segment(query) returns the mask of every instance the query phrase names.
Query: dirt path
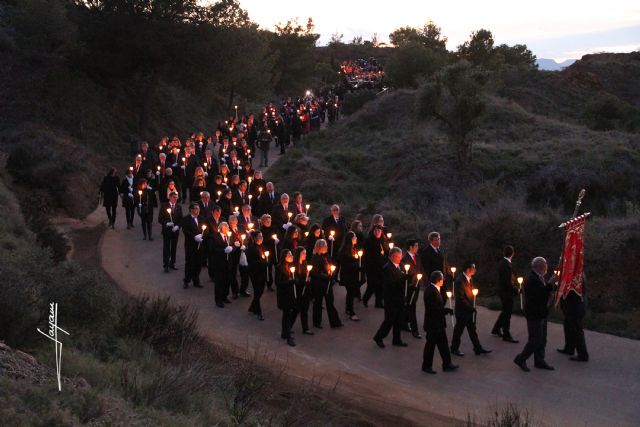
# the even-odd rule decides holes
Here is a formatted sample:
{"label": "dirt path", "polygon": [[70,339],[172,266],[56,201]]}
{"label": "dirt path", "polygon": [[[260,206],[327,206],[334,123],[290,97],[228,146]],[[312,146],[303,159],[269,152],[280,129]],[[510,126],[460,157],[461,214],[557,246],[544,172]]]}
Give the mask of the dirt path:
{"label": "dirt path", "polygon": [[[481,343],[495,352],[479,358],[473,354],[468,338],[464,336],[461,350],[468,354],[453,361],[462,367],[455,373],[424,374],[420,371],[424,341],[404,336],[410,347],[378,349],[371,339],[384,316],[381,310],[359,306],[355,309],[363,320],[351,323],[344,315],[344,288],[336,288],[337,307],[346,325],[342,330],[330,330],[327,325],[314,336],[302,335],[299,323],[294,326],[298,347],[290,348],[279,338],[280,314],[276,307],[274,292],[265,292],[262,303],[266,320],[261,323],[247,312],[249,298],[240,298],[221,310],[214,305],[213,286],[203,269],[201,276],[204,289],[182,289],[184,258],[181,234],[177,265],[180,270],[165,274],[162,269],[161,254],[162,240],[156,223],[155,227],[156,239],[151,242],[142,239],[138,218],[134,229],[126,230],[120,210],[116,230],[106,230],[100,241],[98,251],[103,268],[120,287],[130,294],[170,295],[176,303],[189,304],[198,308],[201,332],[214,342],[237,350],[260,349],[276,360],[287,364],[289,373],[300,378],[320,380],[326,387],[337,384],[336,391],[361,407],[373,407],[391,415],[397,415],[417,424],[451,425],[451,418],[466,419],[468,413],[482,421],[491,407],[503,407],[510,403],[529,411],[533,418],[548,425],[595,426],[634,426],[640,423],[640,342],[587,330],[586,337],[592,359],[586,364],[571,362],[554,350],[563,343],[562,325],[550,324],[546,360],[557,369],[551,372],[534,369],[529,373],[522,373],[511,360],[521,349],[526,336],[526,324],[522,318],[515,317],[512,322],[513,335],[521,340],[520,344],[508,344],[490,335],[489,330],[498,313],[479,307],[478,321]],[[93,224],[102,212],[100,208],[86,221]],[[419,304],[419,319],[423,314],[423,306]],[[433,366],[439,366],[440,360],[437,355]],[[273,152],[272,163],[278,158]]]}

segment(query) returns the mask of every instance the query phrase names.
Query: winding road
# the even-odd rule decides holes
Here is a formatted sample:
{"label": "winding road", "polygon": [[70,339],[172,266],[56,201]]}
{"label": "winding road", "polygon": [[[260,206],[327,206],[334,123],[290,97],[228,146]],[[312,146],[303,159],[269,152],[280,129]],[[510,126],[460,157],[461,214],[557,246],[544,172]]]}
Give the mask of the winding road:
{"label": "winding road", "polygon": [[[461,349],[467,355],[453,359],[461,368],[453,373],[442,373],[438,354],[434,360],[435,376],[421,372],[422,353],[425,341],[415,339],[407,332],[403,339],[410,344],[407,348],[392,347],[390,337],[386,338],[387,348],[379,349],[371,339],[383,318],[383,310],[355,306],[361,321],[352,323],[344,314],[344,288],[336,287],[336,305],[346,326],[338,331],[330,329],[325,317],[325,329],[315,329],[315,336],[302,335],[299,321],[294,326],[298,346],[290,348],[280,337],[281,315],[275,304],[275,292],[265,292],[261,302],[266,320],[261,322],[247,311],[251,298],[240,298],[221,309],[214,305],[213,287],[204,268],[201,274],[202,289],[182,287],[184,262],[183,235],[180,236],[177,270],[167,274],[161,268],[162,239],[155,223],[155,241],[143,241],[138,218],[134,229],[126,231],[121,208],[116,230],[106,229],[98,245],[102,267],[121,288],[132,295],[170,296],[175,303],[190,305],[199,310],[199,326],[202,334],[217,344],[240,351],[264,351],[272,362],[286,363],[288,373],[303,379],[314,379],[364,407],[371,406],[419,425],[451,425],[451,418],[465,420],[470,416],[480,422],[485,420],[490,410],[512,404],[528,412],[536,422],[554,426],[640,426],[640,341],[589,331],[585,335],[592,359],[587,363],[572,362],[554,350],[563,344],[562,325],[549,323],[547,360],[556,371],[533,370],[523,373],[512,361],[526,341],[526,324],[522,317],[513,316],[511,333],[522,342],[510,344],[488,334],[497,314],[482,307],[478,309],[478,327],[481,343],[494,352],[485,356],[474,356],[467,334],[463,337]],[[101,206],[93,215],[92,222],[104,216]],[[424,308],[420,302],[418,315],[421,320]],[[278,155],[272,150],[272,160]],[[313,223],[322,218],[312,218]]]}

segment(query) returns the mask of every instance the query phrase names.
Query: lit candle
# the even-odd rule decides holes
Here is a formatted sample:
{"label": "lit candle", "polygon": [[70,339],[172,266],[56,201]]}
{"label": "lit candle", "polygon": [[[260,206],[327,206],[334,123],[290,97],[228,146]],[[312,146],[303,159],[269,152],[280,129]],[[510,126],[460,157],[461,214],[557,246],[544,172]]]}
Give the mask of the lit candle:
{"label": "lit candle", "polygon": [[[418,293],[419,289],[419,283],[423,276],[423,274],[419,273],[417,275],[416,288],[413,294],[412,299],[413,300],[416,300],[417,298]],[[416,301],[412,301],[414,302]]]}
{"label": "lit candle", "polygon": [[288,218],[289,222],[292,216],[292,212],[288,212],[287,214]]}
{"label": "lit candle", "polygon": [[517,281],[519,285],[520,297],[520,302],[521,310],[523,310],[523,298],[522,289],[523,277],[517,277]]}
{"label": "lit candle", "polygon": [[[450,308],[453,310],[452,295],[453,295],[452,291],[447,291],[446,293],[449,303]],[[451,322],[452,328],[454,325],[454,319],[452,315],[451,317]]]}
{"label": "lit candle", "polygon": [[[207,227],[206,225],[202,225],[202,233],[203,235]],[[200,249],[201,243],[202,242],[198,242],[198,250]]]}
{"label": "lit candle", "polygon": [[362,270],[361,272],[362,264],[363,250],[359,250],[357,253],[358,257],[359,271],[359,281],[363,280],[362,279]]}
{"label": "lit candle", "polygon": [[331,243],[330,254],[331,258],[333,255],[334,239],[335,232],[336,231],[332,230],[330,231],[330,235],[332,239],[330,239]]}
{"label": "lit candle", "polygon": [[172,222],[173,223],[171,211],[171,208],[167,208],[166,210],[170,217],[170,222]]}
{"label": "lit candle", "polygon": [[217,191],[218,201],[220,199],[221,195],[221,191]]}
{"label": "lit candle", "polygon": [[452,281],[452,291],[455,296],[455,274],[456,270],[457,270],[455,266],[451,266],[450,269],[452,276],[453,280]]}
{"label": "lit candle", "polygon": [[[229,231],[227,232],[227,236],[229,240],[228,241],[229,246],[230,244],[230,240],[232,233],[233,232]],[[229,254],[227,254],[226,259],[227,257],[227,262],[229,259]]]}
{"label": "lit candle", "polygon": [[[474,310],[476,307],[476,298],[478,294],[478,290],[479,289],[475,288],[471,290],[474,297],[474,301],[473,304]],[[474,323],[476,323],[477,316],[477,312],[474,312]]]}
{"label": "lit candle", "polygon": [[310,204],[306,204],[305,207],[305,215],[308,215],[308,211],[310,207]]}
{"label": "lit candle", "polygon": [[142,190],[140,190],[138,191],[139,199],[139,207],[141,207],[141,202]]}
{"label": "lit candle", "polygon": [[274,259],[276,263],[278,262],[277,251],[277,246],[276,242],[277,238],[277,234],[273,234],[272,237],[272,238],[274,241],[274,250],[275,254],[274,255]]}
{"label": "lit candle", "polygon": [[259,194],[260,196],[263,189],[263,187],[259,187]]}
{"label": "lit candle", "polygon": [[[250,185],[252,181],[252,177],[248,177],[248,184]],[[249,151],[250,153],[250,150]]]}
{"label": "lit candle", "polygon": [[239,207],[237,206],[234,207],[234,212],[237,214],[239,211]]}
{"label": "lit candle", "polygon": [[326,294],[328,295],[329,291],[331,288],[331,283],[333,279],[333,275],[336,269],[336,266],[334,265],[330,265],[329,270],[330,268],[330,279],[328,283],[327,288]]}
{"label": "lit candle", "polygon": [[254,226],[254,224],[252,223],[248,223],[248,225],[247,225],[249,230],[252,230]]}
{"label": "lit candle", "polygon": [[238,120],[238,107],[239,106],[235,105],[235,112],[236,120]]}
{"label": "lit candle", "polygon": [[308,231],[304,233],[305,237],[308,237],[309,233]]}
{"label": "lit candle", "polygon": [[389,249],[393,249],[394,245],[395,244],[391,242],[391,243],[388,244],[389,248]]}
{"label": "lit candle", "polygon": [[307,265],[307,271],[306,280],[307,282],[309,280],[309,276],[310,272],[313,268],[313,266],[311,265]]}
{"label": "lit candle", "polygon": [[[297,299],[297,291],[295,281],[294,281],[293,285],[294,299],[298,300]],[[293,279],[295,279],[294,272],[295,274],[295,267],[293,266],[291,266],[289,270],[290,270],[292,280]]]}
{"label": "lit candle", "polygon": [[405,273],[407,276],[405,279],[405,302],[406,304],[406,300],[408,291],[408,282],[409,278],[408,277],[408,273],[410,269],[410,265],[409,264],[405,264],[404,267]]}
{"label": "lit candle", "polygon": [[268,259],[270,252],[268,251],[264,251],[264,255],[266,258],[266,259],[268,263]]}
{"label": "lit candle", "polygon": [[390,239],[391,239],[392,235],[393,234],[389,232],[388,234],[387,232],[387,238]]}

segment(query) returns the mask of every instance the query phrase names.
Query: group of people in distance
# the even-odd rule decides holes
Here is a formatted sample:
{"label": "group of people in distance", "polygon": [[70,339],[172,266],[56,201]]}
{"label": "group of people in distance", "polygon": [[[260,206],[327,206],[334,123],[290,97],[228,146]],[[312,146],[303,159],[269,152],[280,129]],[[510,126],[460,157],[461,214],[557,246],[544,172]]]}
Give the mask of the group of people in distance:
{"label": "group of people in distance", "polygon": [[[444,371],[456,370],[450,355],[465,356],[460,350],[461,337],[466,329],[477,356],[492,352],[481,345],[476,329],[476,310],[473,280],[476,268],[473,262],[466,262],[455,278],[446,265],[439,232],[430,233],[424,246],[416,239],[409,239],[403,248],[395,244],[381,214],[374,215],[366,231],[360,219],[347,224],[338,205],[331,206],[329,214],[320,222],[312,223],[309,216],[310,206],[299,192],[280,194],[262,172],[253,168],[253,155],[261,135],[281,132],[280,144],[287,144],[290,138],[285,131],[274,131],[286,114],[298,115],[301,106],[292,107],[288,99],[278,108],[269,103],[257,121],[253,115],[237,120],[231,117],[208,138],[199,132],[184,140],[163,138],[156,148],[144,143],[121,181],[113,168],[104,179],[101,188],[111,229],[115,225],[117,201],[120,196],[126,213],[127,229],[134,227],[134,213],[138,212],[144,239],[152,240],[153,222],[159,223],[163,242],[162,260],[165,274],[176,269],[176,254],[181,232],[184,240],[185,261],[183,287],[201,288],[200,276],[203,267],[214,284],[215,305],[221,309],[240,297],[251,298],[248,310],[259,320],[264,320],[261,298],[265,290],[275,290],[278,309],[282,311],[281,336],[291,347],[296,345],[291,329],[299,316],[303,334],[314,335],[312,328],[322,328],[325,312],[330,328],[344,327],[334,299],[334,286],[338,283],[346,288],[344,312],[351,321],[357,322],[356,301],[384,310],[384,320],[373,338],[378,347],[385,348],[384,339],[392,332],[392,345],[405,347],[401,332],[407,331],[416,339],[422,338],[415,310],[421,298],[426,309],[422,327],[426,334],[422,370],[432,374],[435,348],[439,350]],[[547,274],[547,261],[539,257],[534,259],[523,285],[529,340],[514,362],[527,372],[526,360],[533,354],[536,368],[554,369],[545,362],[547,303],[557,277]],[[508,342],[518,343],[510,334],[510,321],[514,299],[520,288],[515,282],[511,261],[515,250],[507,245],[497,271],[502,310],[492,332]],[[574,360],[588,360],[580,318],[573,316],[563,353],[578,353]],[[453,316],[455,322],[450,346],[446,335],[447,316]]]}

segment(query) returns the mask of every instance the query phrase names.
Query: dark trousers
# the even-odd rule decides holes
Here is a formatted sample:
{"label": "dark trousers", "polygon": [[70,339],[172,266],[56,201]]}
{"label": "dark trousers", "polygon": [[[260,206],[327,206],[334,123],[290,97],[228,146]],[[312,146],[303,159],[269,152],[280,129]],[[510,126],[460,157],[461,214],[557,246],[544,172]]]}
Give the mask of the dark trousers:
{"label": "dark trousers", "polygon": [[163,239],[163,267],[175,266],[176,260],[176,255],[179,236],[179,231],[174,233],[173,231],[165,231],[162,233]]}
{"label": "dark trousers", "polygon": [[270,262],[267,267],[267,280],[266,284],[269,289],[272,289],[272,285],[274,281],[274,263]]}
{"label": "dark trousers", "polygon": [[282,321],[281,325],[282,329],[281,336],[283,339],[287,339],[291,337],[291,330],[295,322],[297,315],[297,309],[293,306],[282,309]]}
{"label": "dark trousers", "polygon": [[383,305],[383,300],[382,283],[380,280],[380,274],[367,274],[367,287],[364,295],[362,298],[364,302],[368,302],[368,301],[372,295],[375,295],[375,306],[379,307]]}
{"label": "dark trousers", "polygon": [[[231,260],[229,275],[229,287],[234,296],[237,296],[239,291],[238,284],[237,276],[239,263],[239,257],[236,257],[234,253],[230,254]],[[227,291],[227,297],[229,292]]]}
{"label": "dark trousers", "polygon": [[221,265],[217,265],[214,270],[214,297],[216,303],[223,303],[227,298],[229,291],[230,271],[228,266]]}
{"label": "dark trousers", "polygon": [[459,349],[461,337],[466,327],[469,336],[472,342],[474,350],[478,350],[482,348],[481,344],[480,344],[476,329],[476,325],[473,319],[473,313],[465,313],[459,316],[456,316],[456,323],[453,332],[451,344],[451,350],[457,350]]}
{"label": "dark trousers", "polygon": [[334,297],[332,284],[329,284],[328,293],[326,286],[317,286],[314,290],[313,315],[313,322],[314,326],[321,326],[322,322],[322,305],[324,300],[328,318],[331,327],[338,327],[341,323],[338,313],[334,305]]}
{"label": "dark trousers", "polygon": [[248,266],[245,266],[239,265],[238,269],[239,269],[240,276],[241,280],[240,285],[240,292],[246,292],[248,288],[249,282],[249,275]]}
{"label": "dark trousers", "polygon": [[513,298],[507,298],[501,297],[501,301],[502,305],[501,312],[496,321],[493,327],[492,332],[501,332],[504,338],[511,337],[510,328],[510,322],[512,314],[513,308]]}
{"label": "dark trousers", "polygon": [[404,325],[408,325],[411,332],[414,333],[418,333],[418,328],[416,310],[416,305],[415,303],[407,305],[405,309],[405,314]]}
{"label": "dark trousers", "polygon": [[135,209],[133,203],[126,203],[124,207],[125,207],[125,213],[127,224],[132,226],[133,224],[134,217],[135,213]]}
{"label": "dark trousers", "polygon": [[189,282],[193,281],[193,284],[199,284],[199,277],[201,268],[200,257],[198,250],[192,250],[185,248],[185,273],[184,282],[188,284]]}
{"label": "dark trousers", "polygon": [[143,236],[151,238],[152,236],[153,212],[153,208],[148,208],[146,209],[138,209],[138,213],[141,219],[142,230],[143,232]]}
{"label": "dark trousers", "polygon": [[310,300],[307,296],[305,291],[305,295],[301,296],[298,300],[298,308],[297,308],[303,332],[309,330],[308,316],[308,312],[310,304]]}
{"label": "dark trousers", "polygon": [[379,340],[384,339],[393,328],[393,343],[397,343],[401,342],[401,332],[404,313],[403,312],[404,307],[400,304],[387,301],[384,310],[385,313],[384,320],[374,337],[374,339]]}
{"label": "dark trousers", "polygon": [[263,277],[251,276],[251,281],[253,289],[253,297],[248,311],[258,315],[262,314],[262,311],[260,303],[260,299],[264,291],[265,287],[265,282]]}
{"label": "dark trousers", "polygon": [[355,315],[354,306],[354,300],[357,296],[357,292],[359,289],[359,284],[355,283],[353,284],[345,284],[346,292],[346,300],[345,305],[346,309],[346,313],[350,315]]}
{"label": "dark trousers", "polygon": [[117,207],[118,206],[115,205],[111,206],[105,206],[106,213],[109,220],[109,225],[114,224],[115,224],[117,212]]}
{"label": "dark trousers", "polygon": [[587,350],[582,321],[583,321],[583,317],[565,316],[563,324],[565,339],[565,345],[564,350],[572,354],[576,351],[579,358],[588,358],[588,352]]}
{"label": "dark trousers", "polygon": [[437,346],[442,362],[443,368],[451,365],[451,356],[448,345],[446,331],[443,329],[439,331],[426,332],[426,342],[423,353],[423,360],[422,369],[432,369],[433,357],[436,346]]}
{"label": "dark trousers", "polygon": [[516,357],[520,361],[526,361],[533,353],[535,364],[541,364],[545,363],[545,350],[547,334],[547,319],[537,319],[527,318],[528,340],[522,352]]}

